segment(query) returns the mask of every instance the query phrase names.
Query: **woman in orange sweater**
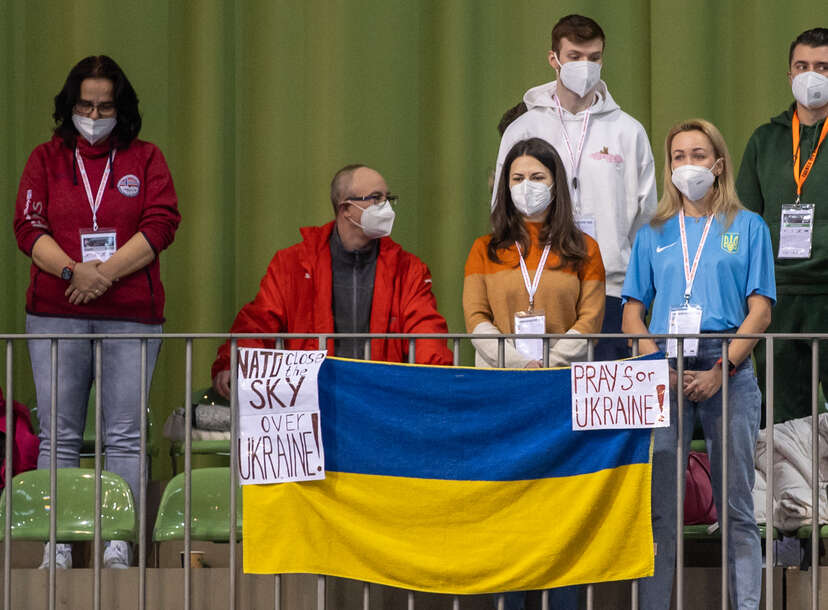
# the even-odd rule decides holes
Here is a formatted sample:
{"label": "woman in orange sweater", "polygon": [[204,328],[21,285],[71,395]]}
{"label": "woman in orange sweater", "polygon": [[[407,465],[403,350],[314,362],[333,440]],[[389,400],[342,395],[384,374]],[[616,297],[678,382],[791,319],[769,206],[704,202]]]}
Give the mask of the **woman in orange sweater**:
{"label": "woman in orange sweater", "polygon": [[[543,139],[533,138],[515,143],[504,161],[504,168],[508,168],[507,180],[501,180],[491,215],[492,232],[477,239],[472,247],[465,266],[463,305],[467,331],[477,334],[510,333],[532,333],[577,334],[601,332],[604,310],[605,273],[597,242],[577,228],[573,214],[565,170],[555,149]],[[476,352],[476,365],[482,367],[533,368],[543,365],[543,340],[505,340],[505,362],[499,364],[497,339],[472,339]],[[574,340],[550,340],[549,366],[568,366],[572,361],[587,360],[587,342],[582,339]]]}

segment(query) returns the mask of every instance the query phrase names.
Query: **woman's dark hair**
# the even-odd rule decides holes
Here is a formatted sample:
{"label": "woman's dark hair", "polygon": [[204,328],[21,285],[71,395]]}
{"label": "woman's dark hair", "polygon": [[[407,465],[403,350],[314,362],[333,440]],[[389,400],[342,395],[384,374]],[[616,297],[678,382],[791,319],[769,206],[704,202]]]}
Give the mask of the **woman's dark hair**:
{"label": "woman's dark hair", "polygon": [[575,224],[568,187],[568,179],[560,158],[550,143],[538,138],[530,138],[516,143],[506,156],[503,164],[494,207],[491,214],[492,233],[488,246],[488,258],[496,263],[501,263],[496,251],[510,247],[517,241],[526,255],[531,247],[529,235],[523,217],[512,202],[509,176],[513,161],[523,155],[534,157],[548,169],[553,177],[552,201],[547,211],[539,236],[540,244],[550,244],[552,251],[560,257],[562,267],[578,268],[587,256],[586,243],[582,234]]}
{"label": "woman's dark hair", "polygon": [[139,134],[142,122],[138,107],[138,98],[136,93],[123,71],[113,59],[104,55],[86,57],[73,67],[69,73],[62,89],[56,96],[53,117],[56,123],[55,133],[60,136],[66,146],[74,148],[77,133],[72,120],[73,108],[79,99],[82,80],[89,78],[104,78],[113,82],[113,95],[117,113],[117,123],[112,133],[113,146],[119,149],[126,148]]}

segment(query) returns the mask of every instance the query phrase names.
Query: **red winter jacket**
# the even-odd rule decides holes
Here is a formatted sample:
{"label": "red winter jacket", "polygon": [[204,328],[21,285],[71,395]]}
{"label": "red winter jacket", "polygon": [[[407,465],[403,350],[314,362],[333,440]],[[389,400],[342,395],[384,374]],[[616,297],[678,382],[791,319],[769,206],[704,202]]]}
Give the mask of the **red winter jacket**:
{"label": "red winter jacket", "polygon": [[[180,218],[172,179],[161,151],[153,144],[136,139],[125,149],[116,151],[110,180],[105,190],[97,215],[99,229],[116,229],[118,248],[140,231],[157,255],[150,264],[113,284],[102,296],[86,304],[72,305],[64,294],[67,282],[40,269],[32,263],[26,310],[30,314],[98,319],[114,319],[156,324],[163,322],[164,292],[160,277],[158,254],[172,243]],[[37,239],[45,234],[51,235],[62,249],[75,261],[82,261],[79,231],[92,228],[92,214],[81,175],[74,158],[74,150],[67,147],[57,135],[37,148],[32,153],[26,165],[20,182],[15,211],[14,228],[19,248],[29,257]],[[78,145],[94,197],[97,193],[110,150],[109,140],[92,147],[79,136]]]}
{"label": "red winter jacket", "polygon": [[[303,241],[276,253],[271,261],[255,298],[241,309],[232,326],[230,333],[284,332],[289,333],[334,333],[334,322],[332,304],[332,265],[329,241],[335,223],[331,222],[321,227],[306,227],[301,229]],[[436,308],[436,301],[431,289],[431,277],[427,267],[418,257],[405,251],[390,238],[381,238],[377,257],[370,325],[370,333],[447,333],[447,324]],[[452,356],[444,340],[417,340],[415,348],[416,362],[426,364],[452,364]],[[405,363],[408,356],[408,340],[378,340],[371,341],[371,360]],[[229,341],[219,348],[217,357],[212,367],[212,377],[230,366]],[[317,338],[286,340],[285,349],[318,350]],[[273,348],[274,341],[246,340],[238,342],[240,346]],[[328,348],[329,355],[333,355],[333,348]]]}

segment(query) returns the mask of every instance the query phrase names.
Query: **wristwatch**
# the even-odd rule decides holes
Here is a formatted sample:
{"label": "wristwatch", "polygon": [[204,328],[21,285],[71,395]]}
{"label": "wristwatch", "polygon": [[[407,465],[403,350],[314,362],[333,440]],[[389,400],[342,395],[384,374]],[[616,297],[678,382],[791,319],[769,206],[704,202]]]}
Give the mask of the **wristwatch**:
{"label": "wristwatch", "polygon": [[65,281],[71,281],[73,274],[73,270],[76,263],[73,261],[67,266],[62,269],[60,277]]}
{"label": "wristwatch", "polygon": [[[733,362],[728,359],[727,362],[727,371],[729,376],[732,377],[734,376],[736,372],[737,366],[733,364]],[[723,365],[723,361],[720,357],[715,364]]]}

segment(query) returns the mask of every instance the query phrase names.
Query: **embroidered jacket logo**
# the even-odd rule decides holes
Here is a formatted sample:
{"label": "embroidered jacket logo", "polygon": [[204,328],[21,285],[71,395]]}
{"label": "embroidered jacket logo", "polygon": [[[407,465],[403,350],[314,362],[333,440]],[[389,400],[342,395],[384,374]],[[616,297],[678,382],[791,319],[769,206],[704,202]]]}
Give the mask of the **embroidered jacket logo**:
{"label": "embroidered jacket logo", "polygon": [[722,235],[721,246],[722,250],[731,254],[738,252],[739,240],[739,233],[725,233]]}
{"label": "embroidered jacket logo", "polygon": [[593,159],[599,161],[603,160],[611,163],[618,164],[622,164],[624,160],[622,156],[618,154],[610,153],[608,147],[604,146],[600,151],[592,153],[590,156]]}

